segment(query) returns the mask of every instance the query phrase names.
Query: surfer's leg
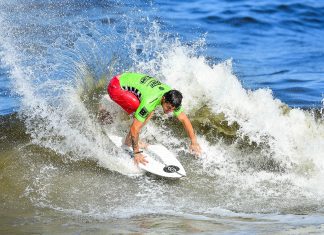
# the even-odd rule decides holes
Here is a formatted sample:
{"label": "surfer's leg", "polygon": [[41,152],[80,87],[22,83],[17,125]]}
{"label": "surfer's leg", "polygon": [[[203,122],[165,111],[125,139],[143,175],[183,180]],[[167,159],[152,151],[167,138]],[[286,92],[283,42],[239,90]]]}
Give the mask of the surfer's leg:
{"label": "surfer's leg", "polygon": [[112,79],[107,88],[108,93],[111,99],[124,109],[128,114],[130,114],[134,113],[137,109],[140,103],[137,97],[132,93],[121,88],[120,85],[118,77],[117,76]]}

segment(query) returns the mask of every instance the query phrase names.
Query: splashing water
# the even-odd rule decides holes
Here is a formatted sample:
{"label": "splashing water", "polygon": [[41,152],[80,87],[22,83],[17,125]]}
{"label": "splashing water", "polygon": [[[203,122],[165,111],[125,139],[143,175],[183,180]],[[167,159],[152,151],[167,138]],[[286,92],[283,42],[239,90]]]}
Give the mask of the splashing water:
{"label": "splashing water", "polygon": [[[62,165],[54,163],[29,165],[33,172],[27,173],[30,180],[23,193],[38,207],[94,218],[129,217],[144,214],[160,213],[183,214],[216,214],[241,212],[246,213],[308,213],[323,207],[324,194],[323,187],[324,166],[323,155],[324,127],[322,119],[317,119],[308,111],[290,108],[272,95],[269,89],[246,90],[233,72],[231,59],[216,64],[207,60],[203,53],[205,38],[186,44],[179,39],[162,31],[158,23],[149,21],[144,29],[138,30],[133,22],[121,31],[119,25],[101,25],[107,21],[78,18],[70,19],[65,12],[61,21],[56,22],[57,18],[47,12],[47,16],[58,29],[45,38],[39,36],[31,48],[28,43],[43,26],[39,20],[34,30],[17,23],[17,30],[24,34],[15,33],[6,16],[1,16],[0,25],[9,31],[8,35],[2,35],[3,60],[9,68],[14,89],[21,97],[20,115],[32,140],[29,144],[52,151],[65,161]],[[149,141],[162,143],[178,154],[188,173],[188,180],[174,184],[143,177],[135,178],[124,176],[141,174],[128,157],[112,145],[106,135],[107,132],[116,132],[120,135],[126,134],[131,121],[114,103],[105,104],[115,118],[111,125],[102,125],[97,119],[97,108],[105,92],[105,86],[111,77],[124,71],[134,71],[147,73],[181,91],[184,97],[183,104],[185,111],[193,121],[203,152],[201,159],[194,160],[187,150],[187,140],[182,128],[172,120],[158,113],[155,118],[142,132],[142,137]],[[231,135],[218,133],[218,126],[224,123],[227,128],[234,127]],[[90,164],[83,168],[73,168],[84,161],[96,162],[101,170]],[[110,19],[121,20],[125,23],[130,18],[115,18],[117,14]],[[34,155],[40,158],[47,153],[42,154]],[[215,122],[220,115],[224,118]]]}

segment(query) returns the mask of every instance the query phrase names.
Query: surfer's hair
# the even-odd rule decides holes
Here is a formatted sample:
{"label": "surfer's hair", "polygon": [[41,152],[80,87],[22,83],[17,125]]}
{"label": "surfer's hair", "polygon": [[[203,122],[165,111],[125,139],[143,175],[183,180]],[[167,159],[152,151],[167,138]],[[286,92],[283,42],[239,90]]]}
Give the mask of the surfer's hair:
{"label": "surfer's hair", "polygon": [[165,102],[169,103],[176,108],[180,107],[182,101],[182,97],[183,99],[182,93],[177,90],[171,90],[169,91],[164,94],[165,100]]}

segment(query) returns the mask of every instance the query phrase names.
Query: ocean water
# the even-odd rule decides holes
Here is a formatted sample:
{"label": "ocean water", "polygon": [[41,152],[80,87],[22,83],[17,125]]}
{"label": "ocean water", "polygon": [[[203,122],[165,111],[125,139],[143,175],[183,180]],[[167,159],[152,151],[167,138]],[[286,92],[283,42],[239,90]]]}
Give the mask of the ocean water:
{"label": "ocean water", "polygon": [[[182,234],[324,234],[324,144],[323,100],[324,76],[324,1],[226,1],[198,1],[97,1],[3,0],[0,6],[0,234],[113,234],[117,233]],[[197,159],[187,151],[188,140],[178,121],[158,113],[142,131],[141,138],[150,143],[161,142],[177,155],[187,172],[187,177],[180,180],[166,180],[141,172],[125,154],[114,147],[107,137],[107,132],[125,136],[132,120],[116,106],[104,100],[106,86],[112,76],[125,71],[136,71],[152,75],[182,92],[184,97],[183,105],[194,126],[203,154]],[[115,118],[111,124],[102,124],[98,119],[98,105],[104,105]]]}

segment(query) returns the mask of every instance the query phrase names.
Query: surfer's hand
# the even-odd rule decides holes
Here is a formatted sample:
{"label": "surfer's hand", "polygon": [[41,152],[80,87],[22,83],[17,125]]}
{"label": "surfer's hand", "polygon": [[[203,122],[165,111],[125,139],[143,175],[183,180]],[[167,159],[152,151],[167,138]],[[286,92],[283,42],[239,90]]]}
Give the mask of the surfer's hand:
{"label": "surfer's hand", "polygon": [[200,154],[201,156],[201,148],[199,144],[197,143],[191,143],[190,148],[190,150],[197,158]]}
{"label": "surfer's hand", "polygon": [[135,154],[134,159],[135,163],[138,165],[140,163],[144,165],[147,165],[145,164],[149,162],[145,159],[145,156],[139,153],[137,154]]}

